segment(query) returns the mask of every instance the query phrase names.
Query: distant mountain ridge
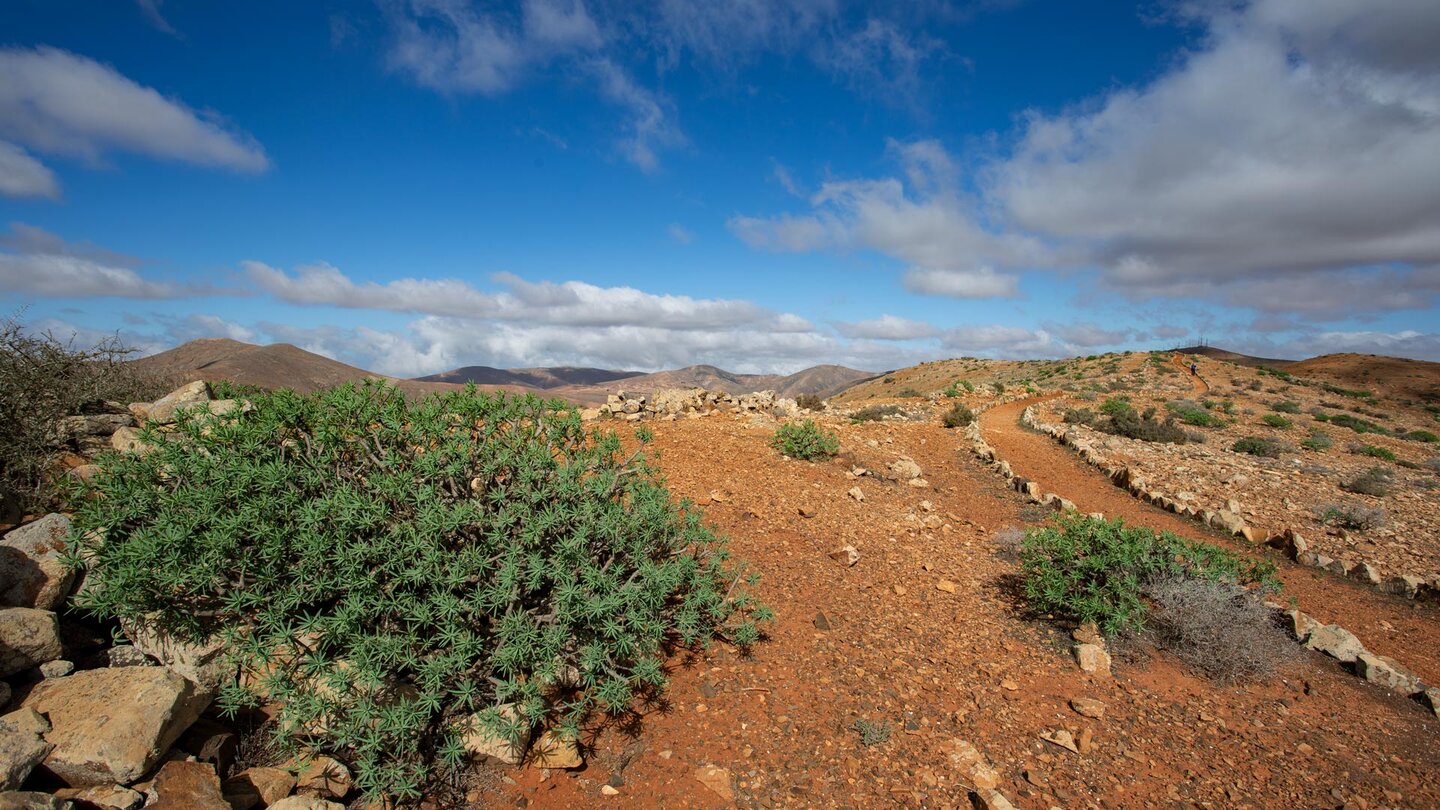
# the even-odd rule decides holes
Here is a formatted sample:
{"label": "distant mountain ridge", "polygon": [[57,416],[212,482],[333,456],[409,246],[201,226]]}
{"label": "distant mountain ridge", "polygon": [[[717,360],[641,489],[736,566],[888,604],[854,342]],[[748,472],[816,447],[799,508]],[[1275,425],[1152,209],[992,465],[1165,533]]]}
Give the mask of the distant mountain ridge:
{"label": "distant mountain ridge", "polygon": [[1266,366],[1274,368],[1282,368],[1298,361],[1273,358],[1263,358],[1246,355],[1210,346],[1191,346],[1191,347],[1172,349],[1176,353],[1209,357],[1217,360],[1221,360],[1243,366],[1252,367]]}
{"label": "distant mountain ridge", "polygon": [[409,393],[419,394],[455,389],[472,383],[484,390],[501,390],[555,397],[582,404],[603,403],[609,393],[624,390],[648,393],[664,388],[696,387],[736,394],[773,389],[780,397],[793,397],[806,393],[827,397],[873,374],[836,365],[820,365],[788,375],[736,374],[707,364],[651,373],[566,366],[543,368],[500,369],[486,366],[469,366],[413,379],[392,378],[336,361],[289,344],[256,345],[224,338],[196,339],[172,349],[132,361],[138,370],[180,382],[197,379],[224,380],[271,389],[286,387],[305,392],[363,379],[388,379]]}

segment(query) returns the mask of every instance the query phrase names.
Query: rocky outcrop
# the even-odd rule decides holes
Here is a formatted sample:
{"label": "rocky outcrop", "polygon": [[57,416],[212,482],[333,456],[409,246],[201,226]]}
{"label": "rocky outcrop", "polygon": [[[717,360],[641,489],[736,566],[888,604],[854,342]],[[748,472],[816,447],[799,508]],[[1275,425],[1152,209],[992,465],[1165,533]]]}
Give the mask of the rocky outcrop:
{"label": "rocky outcrop", "polygon": [[763,391],[740,395],[697,388],[682,389],[661,389],[649,395],[623,391],[608,395],[606,403],[598,408],[581,410],[582,418],[589,419],[611,418],[631,422],[659,418],[691,418],[715,414],[762,413],[779,417],[797,415],[800,411],[794,399],[776,397],[775,391]]}
{"label": "rocky outcrop", "polygon": [[70,520],[61,514],[50,514],[38,520],[10,531],[0,541],[0,606],[36,608],[43,610],[53,610],[66,599],[76,573],[64,563],[61,557],[66,548],[66,537],[70,529]]}
{"label": "rocky outcrop", "polygon": [[160,666],[89,670],[37,684],[22,705],[48,717],[52,729],[44,737],[54,748],[44,760],[44,767],[70,786],[79,786],[133,782],[152,767],[190,724],[198,718],[208,701],[191,682]]}
{"label": "rocky outcrop", "polygon": [[0,609],[0,677],[8,676],[59,658],[63,651],[56,614],[49,611],[18,607]]}

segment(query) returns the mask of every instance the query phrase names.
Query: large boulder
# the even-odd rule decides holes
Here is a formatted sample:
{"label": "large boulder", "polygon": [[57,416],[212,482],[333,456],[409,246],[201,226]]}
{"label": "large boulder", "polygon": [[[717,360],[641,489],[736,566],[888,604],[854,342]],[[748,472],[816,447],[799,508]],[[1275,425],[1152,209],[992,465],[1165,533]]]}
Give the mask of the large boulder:
{"label": "large boulder", "polygon": [[39,764],[53,747],[42,737],[50,728],[49,723],[32,709],[23,708],[0,717],[0,791],[9,791],[18,789],[35,766]]}
{"label": "large boulder", "polygon": [[177,410],[190,407],[210,400],[207,385],[202,381],[194,381],[171,392],[155,402],[146,410],[149,421],[165,424],[173,422]]}
{"label": "large boulder", "polygon": [[52,513],[38,520],[10,531],[0,541],[0,606],[37,608],[43,610],[54,610],[64,601],[74,580],[75,571],[64,564],[61,555],[66,548],[65,539],[70,529],[70,520],[63,515]]}
{"label": "large boulder", "polygon": [[153,766],[208,704],[208,699],[194,684],[171,671],[160,667],[129,667],[90,670],[39,683],[22,704],[48,717],[52,728],[45,739],[55,746],[44,761],[44,767],[71,786],[135,782]]}
{"label": "large boulder", "polygon": [[17,607],[0,609],[0,678],[38,666],[60,657],[63,649],[59,636],[58,620],[54,612],[30,608]]}
{"label": "large boulder", "polygon": [[1331,624],[1315,628],[1306,642],[1308,648],[1323,652],[1340,661],[1353,664],[1366,651],[1362,643],[1349,631],[1339,625]]}

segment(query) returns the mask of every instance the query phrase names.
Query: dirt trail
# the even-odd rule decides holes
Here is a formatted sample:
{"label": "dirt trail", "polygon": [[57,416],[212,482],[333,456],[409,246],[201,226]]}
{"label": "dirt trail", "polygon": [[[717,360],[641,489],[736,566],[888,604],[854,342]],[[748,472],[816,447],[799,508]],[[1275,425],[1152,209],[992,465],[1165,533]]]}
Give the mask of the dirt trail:
{"label": "dirt trail", "polygon": [[[777,621],[749,659],[722,645],[670,659],[667,698],[629,721],[586,730],[587,765],[578,771],[543,771],[531,767],[497,772],[472,805],[553,810],[570,807],[681,808],[968,808],[966,777],[946,757],[950,740],[968,740],[996,765],[1002,791],[1019,807],[1322,807],[1361,797],[1371,806],[1440,806],[1440,723],[1421,707],[1342,672],[1316,655],[1303,657],[1273,678],[1241,688],[1216,688],[1161,652],[1120,665],[1112,679],[1085,675],[1075,668],[1066,626],[1027,616],[1017,594],[1012,527],[1024,526],[1032,512],[1020,497],[957,445],[957,434],[931,423],[828,423],[840,433],[842,456],[831,462],[782,461],[767,444],[774,427],[715,417],[653,424],[658,460],[674,492],[704,506],[706,523],[728,535],[735,552],[765,574],[757,594],[775,608]],[[1080,755],[1039,739],[1057,727],[1094,734],[1093,748]],[[928,484],[916,487],[880,476],[902,453],[919,465]],[[1081,718],[1068,704],[1076,696],[1107,703],[1104,719]],[[863,556],[855,567],[841,566],[827,555],[841,544],[853,544]],[[866,746],[854,725],[862,718],[878,726],[885,740]],[[700,783],[709,766],[723,769],[718,793]],[[876,472],[855,478],[854,465]]]}
{"label": "dirt trail", "polygon": [[[1258,552],[1247,544],[1143,502],[1112,484],[1108,478],[1047,436],[1019,425],[1019,416],[1026,407],[1052,397],[1038,397],[1006,404],[985,412],[980,419],[984,437],[1019,476],[1036,481],[1042,491],[1053,492],[1075,503],[1082,512],[1099,512],[1143,526],[1253,554]],[[1431,683],[1440,683],[1440,663],[1435,654],[1440,648],[1440,616],[1434,606],[1390,596],[1324,572],[1300,566],[1276,554],[1266,554],[1278,563],[1285,599],[1294,598],[1300,608],[1324,623],[1339,623],[1356,634],[1371,651],[1394,658]]]}
{"label": "dirt trail", "polygon": [[1197,393],[1208,393],[1210,387],[1208,383],[1196,373],[1192,373],[1190,365],[1185,362],[1183,355],[1172,355],[1171,362],[1181,369]]}

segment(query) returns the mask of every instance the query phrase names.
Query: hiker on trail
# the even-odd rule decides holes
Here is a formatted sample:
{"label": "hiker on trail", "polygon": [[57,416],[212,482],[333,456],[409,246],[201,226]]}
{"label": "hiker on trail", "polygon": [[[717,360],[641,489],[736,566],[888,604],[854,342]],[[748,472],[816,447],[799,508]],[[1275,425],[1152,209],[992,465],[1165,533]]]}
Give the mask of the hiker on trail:
{"label": "hiker on trail", "polygon": [[1196,363],[1192,362],[1190,365],[1190,369],[1192,376],[1198,376],[1198,371]]}

